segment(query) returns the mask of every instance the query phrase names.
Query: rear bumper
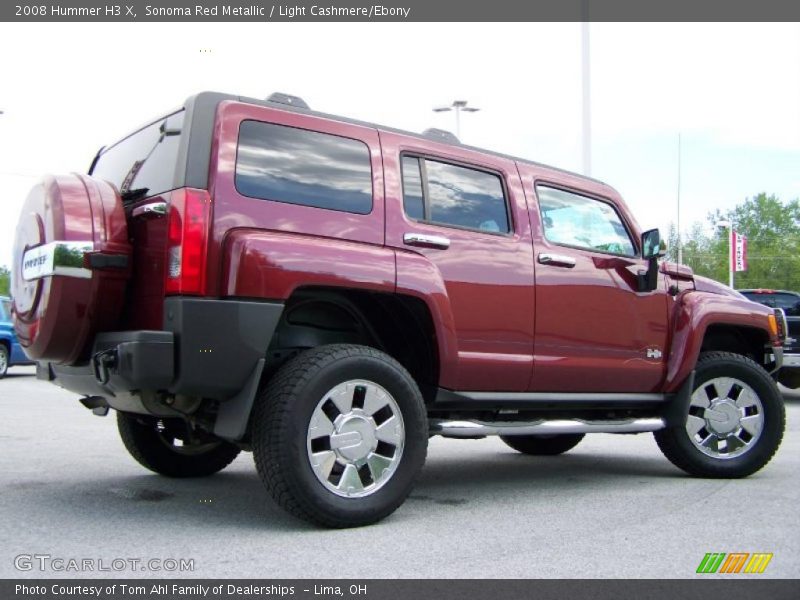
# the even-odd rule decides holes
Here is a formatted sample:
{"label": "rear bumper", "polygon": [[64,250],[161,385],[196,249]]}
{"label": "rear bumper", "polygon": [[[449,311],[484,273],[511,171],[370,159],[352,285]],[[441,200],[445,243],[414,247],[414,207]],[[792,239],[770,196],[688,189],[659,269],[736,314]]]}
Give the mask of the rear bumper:
{"label": "rear bumper", "polygon": [[96,335],[90,363],[74,366],[51,365],[40,371],[40,375],[75,393],[109,398],[138,391],[149,391],[217,399],[226,399],[235,395],[245,386],[249,377],[265,354],[283,309],[283,303],[201,299],[175,297],[166,299],[164,309],[164,331],[130,331],[103,333]]}

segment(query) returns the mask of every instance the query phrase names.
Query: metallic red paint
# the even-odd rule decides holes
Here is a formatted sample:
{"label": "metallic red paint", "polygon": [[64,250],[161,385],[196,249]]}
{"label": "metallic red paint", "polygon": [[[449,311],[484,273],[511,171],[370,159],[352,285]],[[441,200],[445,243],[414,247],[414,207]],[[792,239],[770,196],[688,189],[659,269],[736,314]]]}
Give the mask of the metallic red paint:
{"label": "metallic red paint", "polygon": [[12,308],[16,333],[29,358],[69,364],[78,359],[96,332],[115,328],[123,301],[128,270],[87,270],[88,278],[49,276],[28,281],[23,278],[23,258],[27,250],[50,242],[91,242],[94,252],[130,256],[125,216],[118,196],[112,185],[85,175],[74,174],[55,177],[47,176],[32,189],[24,205],[15,241],[12,269]]}

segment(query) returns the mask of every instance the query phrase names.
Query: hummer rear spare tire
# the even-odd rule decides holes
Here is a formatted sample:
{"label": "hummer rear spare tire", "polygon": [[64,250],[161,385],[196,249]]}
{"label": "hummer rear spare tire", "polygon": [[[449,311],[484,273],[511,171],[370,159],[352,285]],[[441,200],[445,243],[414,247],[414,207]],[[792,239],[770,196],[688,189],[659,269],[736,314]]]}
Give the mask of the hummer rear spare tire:
{"label": "hummer rear spare tire", "polygon": [[15,329],[21,345],[31,359],[71,365],[82,356],[97,331],[115,330],[122,306],[131,252],[124,209],[118,191],[107,182],[82,174],[47,176],[30,191],[20,216],[13,248],[12,287],[12,312]]}

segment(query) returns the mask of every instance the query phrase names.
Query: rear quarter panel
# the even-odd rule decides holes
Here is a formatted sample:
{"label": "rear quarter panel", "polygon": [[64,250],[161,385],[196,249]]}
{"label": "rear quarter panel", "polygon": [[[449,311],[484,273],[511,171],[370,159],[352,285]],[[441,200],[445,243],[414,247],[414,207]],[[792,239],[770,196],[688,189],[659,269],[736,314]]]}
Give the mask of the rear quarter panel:
{"label": "rear quarter panel", "polygon": [[[208,294],[213,295],[243,295],[262,298],[279,298],[304,278],[306,272],[313,281],[343,282],[351,276],[394,289],[394,260],[392,251],[379,251],[384,242],[384,194],[383,171],[378,133],[375,129],[314,116],[224,100],[218,107],[211,163],[210,188],[213,214],[208,257]],[[364,215],[247,197],[238,192],[235,183],[237,146],[240,124],[247,119],[322,132],[360,141],[368,146],[372,171],[373,211]],[[270,232],[270,237],[260,237],[244,247],[242,229],[251,233]],[[276,246],[260,259],[255,258],[269,245],[267,239],[275,240]],[[371,265],[353,264],[367,258],[376,263]],[[245,283],[244,277],[253,278],[253,282]],[[356,250],[353,245],[363,245],[364,249]],[[225,252],[239,253],[235,257]],[[296,244],[290,240],[296,235]],[[347,252],[356,252],[359,258]]]}

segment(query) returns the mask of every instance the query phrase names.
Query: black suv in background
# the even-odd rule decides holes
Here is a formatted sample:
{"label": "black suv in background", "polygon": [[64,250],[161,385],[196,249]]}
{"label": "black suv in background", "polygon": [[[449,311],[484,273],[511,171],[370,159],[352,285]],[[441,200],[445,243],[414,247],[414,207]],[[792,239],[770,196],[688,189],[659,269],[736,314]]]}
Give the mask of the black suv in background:
{"label": "black suv in background", "polygon": [[784,344],[784,358],[783,367],[779,376],[779,382],[788,387],[794,389],[800,387],[800,292],[766,289],[744,289],[738,291],[749,300],[774,308],[780,308],[785,312],[788,328],[788,334]]}

